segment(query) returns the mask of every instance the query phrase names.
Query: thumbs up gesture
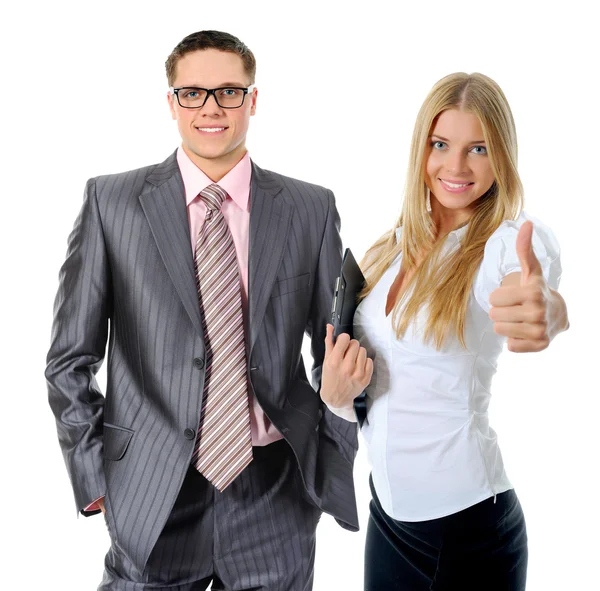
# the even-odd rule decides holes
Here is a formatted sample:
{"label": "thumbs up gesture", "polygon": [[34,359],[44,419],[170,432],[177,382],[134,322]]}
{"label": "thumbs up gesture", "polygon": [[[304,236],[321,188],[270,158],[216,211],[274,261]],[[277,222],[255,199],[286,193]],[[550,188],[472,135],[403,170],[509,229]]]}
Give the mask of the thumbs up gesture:
{"label": "thumbs up gesture", "polygon": [[494,323],[494,331],[498,334],[508,337],[507,345],[509,350],[516,352],[529,352],[540,351],[546,348],[557,333],[568,328],[566,308],[564,301],[557,292],[549,288],[543,276],[541,266],[532,249],[532,241],[533,225],[531,221],[527,221],[522,224],[516,239],[516,248],[521,267],[521,273],[513,273],[504,278],[502,286],[493,291],[490,297],[491,309],[489,314]]}

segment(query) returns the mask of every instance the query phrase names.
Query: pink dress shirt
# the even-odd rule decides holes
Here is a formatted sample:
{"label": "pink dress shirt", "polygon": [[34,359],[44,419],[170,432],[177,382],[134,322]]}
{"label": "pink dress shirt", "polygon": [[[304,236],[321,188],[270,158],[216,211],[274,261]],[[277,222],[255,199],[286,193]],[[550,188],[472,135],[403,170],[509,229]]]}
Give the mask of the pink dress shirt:
{"label": "pink dress shirt", "polygon": [[[235,247],[240,271],[242,304],[245,330],[248,331],[248,266],[249,244],[251,161],[247,152],[236,166],[227,173],[218,183],[229,195],[224,203],[221,210],[231,232]],[[190,229],[192,253],[195,253],[196,241],[206,215],[206,206],[199,196],[200,192],[214,182],[192,162],[181,146],[177,152],[177,160],[183,179]],[[268,419],[255,397],[249,394],[252,440],[253,446],[264,446],[283,438],[277,429]]]}
{"label": "pink dress shirt", "polygon": [[[251,161],[247,152],[237,165],[224,176],[218,183],[229,196],[223,204],[222,213],[230,229],[235,247],[240,271],[242,304],[245,329],[248,330],[248,268],[250,204]],[[196,240],[205,218],[207,208],[198,195],[202,190],[214,182],[193,163],[181,147],[177,150],[177,160],[183,180],[190,228],[192,256],[195,252]],[[254,446],[264,446],[283,438],[281,434],[269,420],[253,395],[249,391],[249,396],[252,442]],[[98,499],[84,509],[87,511],[99,510]]]}

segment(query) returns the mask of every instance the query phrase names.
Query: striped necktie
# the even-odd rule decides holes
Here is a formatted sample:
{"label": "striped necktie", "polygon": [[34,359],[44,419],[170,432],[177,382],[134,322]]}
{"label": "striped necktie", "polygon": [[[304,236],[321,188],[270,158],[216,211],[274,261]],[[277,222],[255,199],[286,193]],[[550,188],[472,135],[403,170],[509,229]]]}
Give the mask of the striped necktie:
{"label": "striped necktie", "polygon": [[236,252],[231,233],[220,209],[228,194],[218,185],[213,183],[201,192],[200,196],[207,208],[205,221],[198,235],[195,256],[196,274],[206,349],[206,369],[201,418],[192,462],[201,474],[220,491],[224,490],[244,469],[252,461],[252,448],[247,379],[247,367],[241,296],[241,286]]}

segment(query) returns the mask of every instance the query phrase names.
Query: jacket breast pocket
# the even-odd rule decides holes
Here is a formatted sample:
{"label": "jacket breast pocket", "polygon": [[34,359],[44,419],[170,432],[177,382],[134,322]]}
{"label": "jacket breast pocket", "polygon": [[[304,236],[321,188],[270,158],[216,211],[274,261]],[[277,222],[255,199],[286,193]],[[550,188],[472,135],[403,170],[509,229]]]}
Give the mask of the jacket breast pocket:
{"label": "jacket breast pocket", "polygon": [[114,425],[108,423],[104,423],[104,458],[109,460],[116,461],[120,460],[124,456],[134,433],[131,429]]}
{"label": "jacket breast pocket", "polygon": [[297,291],[308,287],[310,280],[310,273],[306,273],[294,277],[282,279],[276,282],[271,294],[271,298],[279,297],[283,295]]}

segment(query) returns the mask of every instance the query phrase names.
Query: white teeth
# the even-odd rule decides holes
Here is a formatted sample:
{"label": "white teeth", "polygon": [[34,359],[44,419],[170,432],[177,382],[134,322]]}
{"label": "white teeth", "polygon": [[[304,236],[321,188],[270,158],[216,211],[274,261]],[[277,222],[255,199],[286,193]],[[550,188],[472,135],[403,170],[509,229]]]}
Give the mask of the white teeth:
{"label": "white teeth", "polygon": [[226,128],[197,128],[198,130],[206,132],[213,133],[221,131],[222,131]]}
{"label": "white teeth", "polygon": [[440,179],[442,183],[446,185],[451,188],[461,188],[469,185],[471,183],[457,184],[453,183]]}

